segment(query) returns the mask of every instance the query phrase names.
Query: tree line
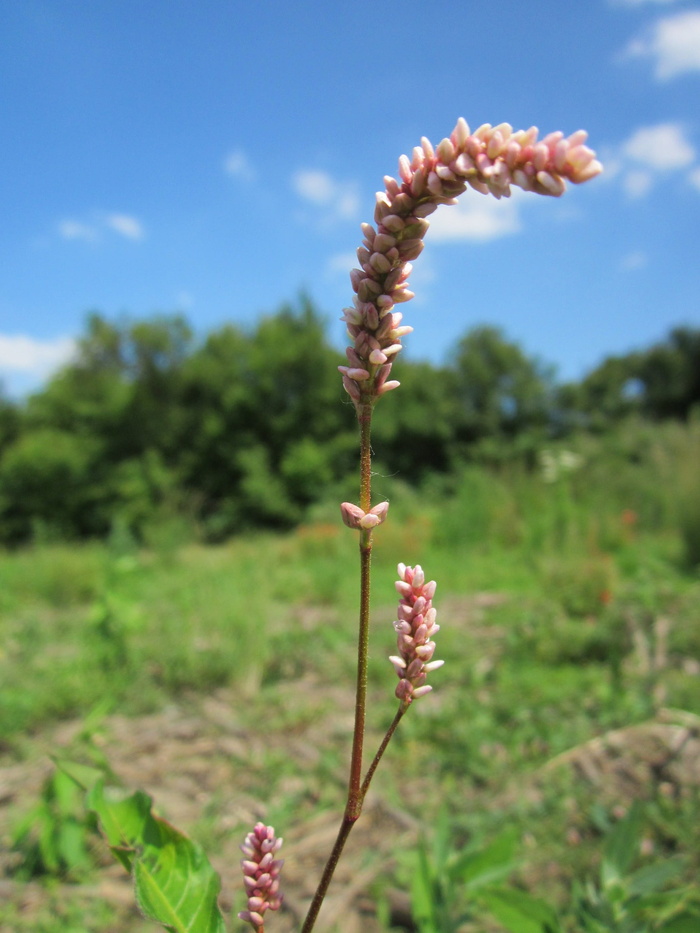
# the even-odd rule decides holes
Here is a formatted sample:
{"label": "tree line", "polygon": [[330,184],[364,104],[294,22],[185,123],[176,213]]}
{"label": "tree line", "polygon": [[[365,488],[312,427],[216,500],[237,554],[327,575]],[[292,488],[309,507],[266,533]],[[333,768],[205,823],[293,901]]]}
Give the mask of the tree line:
{"label": "tree line", "polygon": [[[327,338],[324,320],[309,299],[302,297],[296,305],[286,305],[249,329],[227,324],[198,341],[181,315],[111,321],[97,313],[90,314],[74,360],[54,375],[42,389],[18,404],[0,397],[0,543],[17,544],[42,534],[71,538],[106,536],[118,521],[137,535],[161,514],[186,514],[196,522],[207,538],[217,540],[249,527],[286,528],[298,523],[312,504],[336,491],[345,498],[352,494],[357,447],[354,411],[341,386],[337,370],[340,354]],[[663,342],[642,351],[607,359],[578,383],[558,384],[553,369],[527,354],[495,327],[479,326],[466,333],[443,366],[400,358],[398,375],[405,389],[385,396],[373,435],[378,468],[416,485],[437,474],[450,474],[469,461],[498,462],[516,457],[532,464],[541,446],[576,430],[605,431],[633,413],[651,419],[687,419],[700,400],[700,330],[684,327],[673,330]]]}

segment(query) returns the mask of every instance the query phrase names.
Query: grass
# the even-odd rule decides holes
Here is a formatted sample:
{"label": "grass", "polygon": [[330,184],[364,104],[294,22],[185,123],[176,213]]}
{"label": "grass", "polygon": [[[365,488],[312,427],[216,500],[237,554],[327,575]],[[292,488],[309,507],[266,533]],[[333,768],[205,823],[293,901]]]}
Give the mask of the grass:
{"label": "grass", "polygon": [[[700,589],[690,503],[697,478],[686,462],[697,450],[697,428],[644,439],[644,453],[629,439],[581,441],[577,450],[583,465],[551,482],[525,470],[469,468],[427,499],[396,481],[378,481],[392,501],[390,521],[377,532],[374,558],[370,736],[378,736],[391,715],[394,675],[385,658],[393,649],[395,563],[421,563],[438,582],[439,656],[448,662],[433,678],[438,691],[404,722],[376,782],[378,793],[398,807],[419,808],[421,821],[428,827],[446,801],[454,817],[455,839],[489,838],[506,819],[518,828],[527,851],[519,880],[564,902],[567,885],[595,862],[601,814],[625,803],[558,772],[527,793],[546,762],[603,733],[649,720],[662,705],[700,715]],[[97,707],[131,717],[226,688],[240,698],[247,715],[273,736],[303,734],[338,685],[353,683],[356,607],[356,543],[331,506],[319,507],[307,524],[287,536],[253,535],[221,545],[139,550],[123,540],[79,545],[48,544],[0,556],[0,742],[7,762],[32,758],[43,730],[61,719],[86,716]],[[342,720],[309,773],[274,745],[250,765],[259,785],[270,784],[272,817],[293,821],[341,800],[347,737]],[[683,787],[670,799],[661,780],[641,790],[648,802],[651,836],[658,851],[687,853],[690,875],[699,868],[698,795]],[[33,930],[141,930],[140,921],[107,919],[103,909],[81,907],[79,899],[34,920]],[[16,903],[0,910],[0,931],[28,929]],[[215,850],[223,837],[214,812],[197,828]],[[291,704],[289,688],[309,677],[314,699]],[[404,884],[400,863],[394,883]],[[684,482],[670,481],[676,467]]]}

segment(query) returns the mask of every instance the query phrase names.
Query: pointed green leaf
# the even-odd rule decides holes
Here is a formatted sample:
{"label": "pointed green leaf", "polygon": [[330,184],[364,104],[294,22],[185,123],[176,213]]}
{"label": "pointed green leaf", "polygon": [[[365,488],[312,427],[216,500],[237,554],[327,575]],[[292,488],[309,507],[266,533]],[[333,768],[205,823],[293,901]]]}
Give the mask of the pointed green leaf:
{"label": "pointed green leaf", "polygon": [[627,890],[629,896],[641,896],[659,891],[672,879],[681,874],[687,861],[681,857],[674,857],[648,865],[638,870],[628,877]]}
{"label": "pointed green leaf", "polygon": [[552,907],[546,902],[518,889],[510,888],[496,891],[490,890],[481,894],[479,899],[510,933],[559,933],[561,926],[558,918]]}
{"label": "pointed green leaf", "polygon": [[152,814],[152,799],[140,790],[126,797],[124,792],[105,787],[100,780],[88,794],[87,804],[98,816],[105,836],[115,855],[127,869],[133,869],[137,901],[145,917],[161,924],[171,933],[225,933],[225,927],[217,902],[221,882],[200,846],[164,820]]}
{"label": "pointed green leaf", "polygon": [[421,933],[437,933],[437,928],[435,924],[435,899],[434,882],[427,854],[425,841],[421,840],[417,852],[417,867],[413,875],[411,893],[411,907],[413,917]]}
{"label": "pointed green leaf", "polygon": [[58,769],[70,778],[79,787],[86,791],[93,787],[100,779],[104,778],[104,770],[57,757],[53,757],[52,759]]}
{"label": "pointed green leaf", "polygon": [[432,863],[436,872],[440,874],[445,870],[450,855],[453,838],[452,832],[453,832],[452,822],[447,808],[443,805],[439,812],[434,826],[432,851]]}
{"label": "pointed green leaf", "polygon": [[638,854],[642,830],[643,814],[641,806],[635,801],[626,816],[615,825],[608,836],[605,843],[601,868],[601,881],[605,887],[620,882]]}
{"label": "pointed green leaf", "polygon": [[451,868],[451,874],[462,879],[466,884],[469,890],[473,891],[482,886],[505,878],[513,870],[515,863],[514,858],[518,843],[518,833],[514,830],[509,830],[497,837],[487,846],[476,850],[470,849],[461,853]]}

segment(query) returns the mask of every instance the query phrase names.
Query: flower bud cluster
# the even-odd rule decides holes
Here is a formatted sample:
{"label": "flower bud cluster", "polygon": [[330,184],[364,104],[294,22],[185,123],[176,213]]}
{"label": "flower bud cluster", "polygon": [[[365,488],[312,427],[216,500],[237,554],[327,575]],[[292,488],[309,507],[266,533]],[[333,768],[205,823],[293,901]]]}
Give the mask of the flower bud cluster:
{"label": "flower bud cluster", "polygon": [[441,628],[435,623],[436,611],[432,606],[432,598],[437,587],[434,581],[426,583],[424,573],[419,564],[413,569],[401,563],[397,566],[400,579],[395,584],[401,597],[398,608],[398,620],[393,624],[398,636],[399,656],[389,657],[400,680],[394,693],[405,704],[431,691],[432,687],[426,683],[427,673],[444,665],[444,660],[432,660],[436,645],[431,639]]}
{"label": "flower bud cluster", "polygon": [[375,527],[384,522],[387,516],[389,507],[389,503],[386,501],[375,506],[366,513],[360,507],[348,502],[341,503],[341,513],[344,524],[353,529],[361,529],[368,530]]}
{"label": "flower bud cluster", "polygon": [[586,131],[578,131],[567,137],[558,131],[538,140],[538,128],[514,132],[510,124],[482,125],[473,134],[462,117],[451,134],[435,147],[424,136],[420,147],[414,148],[411,160],[403,154],[399,160],[399,180],[386,176],[384,191],[378,193],[374,217],[376,225],[363,224],[364,241],[357,251],[359,266],[351,271],[351,282],[355,295],[353,307],[344,309],[344,317],[352,343],[346,350],[349,365],[339,367],[345,388],[357,406],[370,402],[400,384],[388,378],[397,353],[401,350],[401,338],[414,329],[402,324],[402,315],[394,307],[413,298],[408,282],[412,261],[420,255],[429,225],[427,218],[440,204],[453,204],[469,185],[482,194],[493,194],[496,198],[509,197],[512,185],[544,195],[559,196],[564,192],[566,179],[574,183],[585,182],[603,171],[592,150],[585,146]]}
{"label": "flower bud cluster", "polygon": [[244,878],[244,883],[247,896],[247,909],[238,913],[238,918],[250,923],[257,932],[264,926],[264,914],[268,909],[277,910],[281,905],[283,897],[279,892],[279,876],[284,860],[274,858],[284,840],[276,838],[273,827],[258,822],[252,832],[248,833],[240,848],[245,857],[241,862]]}

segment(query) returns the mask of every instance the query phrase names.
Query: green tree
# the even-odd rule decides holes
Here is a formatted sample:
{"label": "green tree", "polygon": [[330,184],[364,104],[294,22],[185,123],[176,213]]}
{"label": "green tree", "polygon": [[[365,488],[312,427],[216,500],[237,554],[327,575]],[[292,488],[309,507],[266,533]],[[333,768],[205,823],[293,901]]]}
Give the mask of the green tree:
{"label": "green tree", "polygon": [[579,383],[567,385],[560,390],[559,397],[562,409],[567,412],[569,423],[597,430],[605,430],[611,425],[632,414],[638,414],[657,420],[672,418],[687,419],[694,406],[700,405],[700,329],[682,327],[672,330],[665,340],[645,350],[634,351],[624,355],[608,357]]}
{"label": "green tree", "polygon": [[16,439],[20,431],[21,417],[19,407],[8,399],[2,397],[0,392],[0,457],[5,448]]}
{"label": "green tree", "polygon": [[63,537],[104,532],[96,490],[91,478],[96,449],[88,440],[59,429],[47,427],[25,432],[4,451],[0,464],[0,527],[3,540],[12,543],[22,542],[39,533]]}
{"label": "green tree", "polygon": [[212,334],[191,356],[183,372],[181,403],[183,418],[180,428],[181,474],[187,488],[201,496],[203,517],[214,534],[227,534],[247,524],[288,525],[299,519],[305,506],[322,496],[327,483],[351,467],[355,433],[351,410],[344,411],[338,404],[342,391],[337,371],[338,353],[326,343],[324,321],[307,298],[302,297],[297,308],[286,304],[276,314],[263,318],[250,334],[230,325]]}
{"label": "green tree", "polygon": [[377,458],[384,468],[408,482],[419,482],[432,472],[446,472],[452,467],[455,427],[459,423],[460,409],[455,390],[455,375],[450,370],[427,363],[413,362],[401,357],[395,368],[396,377],[401,381],[401,389],[387,394],[381,401],[381,416],[375,419],[373,444]]}
{"label": "green tree", "polygon": [[499,328],[481,325],[470,331],[458,344],[452,360],[455,377],[455,394],[460,407],[458,433],[461,440],[470,443],[487,438],[507,439],[533,431],[541,433],[548,427],[552,399],[553,373],[538,361],[527,356],[517,344],[508,340]]}
{"label": "green tree", "polygon": [[638,377],[644,386],[642,404],[644,413],[658,419],[672,418],[686,419],[694,405],[700,404],[700,329],[681,327],[672,330],[664,342],[654,346],[641,355],[638,366]]}

